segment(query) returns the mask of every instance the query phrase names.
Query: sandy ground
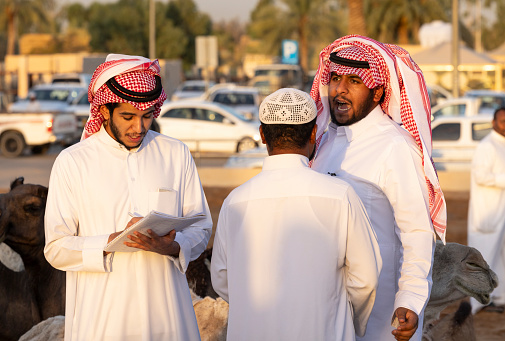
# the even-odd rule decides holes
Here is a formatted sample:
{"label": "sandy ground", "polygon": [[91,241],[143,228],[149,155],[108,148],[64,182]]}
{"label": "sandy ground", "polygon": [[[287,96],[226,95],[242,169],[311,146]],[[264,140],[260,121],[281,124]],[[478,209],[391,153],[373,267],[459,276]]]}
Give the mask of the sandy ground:
{"label": "sandy ground", "polygon": [[[447,203],[448,217],[447,242],[454,242],[467,245],[467,220],[468,202],[469,198],[468,193],[462,192],[454,192],[452,193],[445,193]],[[474,315],[474,325],[477,338],[478,341],[501,341],[505,340],[505,313],[498,313],[482,311]],[[224,199],[233,188],[212,188],[206,187],[204,189],[211,212],[215,227],[219,213],[220,208]],[[459,305],[459,302],[445,309],[442,315],[455,311]],[[208,246],[211,247],[213,240],[213,234]]]}

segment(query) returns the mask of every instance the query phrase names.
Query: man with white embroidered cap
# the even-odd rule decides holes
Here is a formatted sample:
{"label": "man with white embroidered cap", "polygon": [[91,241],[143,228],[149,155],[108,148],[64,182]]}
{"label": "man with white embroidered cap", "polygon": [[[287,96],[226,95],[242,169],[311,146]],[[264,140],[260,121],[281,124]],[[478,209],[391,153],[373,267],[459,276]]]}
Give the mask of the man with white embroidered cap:
{"label": "man with white embroidered cap", "polygon": [[[161,84],[159,63],[142,57],[112,54],[95,70],[88,91],[91,112],[80,142],[62,151],[55,162],[51,173],[45,219],[46,244],[44,252],[47,259],[54,267],[67,272],[66,292],[65,340],[199,340],[199,334],[185,273],[189,262],[197,258],[205,249],[211,233],[212,225],[208,207],[192,157],[188,149],[181,141],[148,130],[154,118],[158,116],[166,95]],[[150,231],[145,235],[136,233],[129,236],[130,242],[125,243],[137,252],[103,252],[105,245],[151,210],[155,210],[175,216],[186,216],[204,212],[207,218],[180,232],[173,231],[161,237]]]}
{"label": "man with white embroidered cap", "polygon": [[211,269],[212,283],[216,292],[229,303],[228,340],[354,340],[356,334],[361,335],[365,332],[367,320],[373,305],[381,262],[377,242],[362,204],[351,186],[340,180],[317,173],[307,166],[314,148],[316,129],[316,108],[314,102],[307,93],[289,88],[279,90],[266,97],[259,107],[260,134],[269,154],[265,159],[262,172],[231,192],[222,205],[214,242]]}
{"label": "man with white embroidered cap", "polygon": [[369,320],[366,335],[358,340],[389,340],[395,338],[399,340],[421,340],[423,312],[428,300],[432,284],[431,270],[435,241],[434,229],[445,243],[446,216],[445,203],[431,157],[430,105],[422,72],[404,49],[394,45],[384,44],[363,36],[347,36],[337,40],[321,51],[319,67],[311,91],[311,96],[316,102],[318,109],[317,151],[312,168],[324,174],[336,175],[350,183],[362,200],[378,238],[383,264],[375,304]]}

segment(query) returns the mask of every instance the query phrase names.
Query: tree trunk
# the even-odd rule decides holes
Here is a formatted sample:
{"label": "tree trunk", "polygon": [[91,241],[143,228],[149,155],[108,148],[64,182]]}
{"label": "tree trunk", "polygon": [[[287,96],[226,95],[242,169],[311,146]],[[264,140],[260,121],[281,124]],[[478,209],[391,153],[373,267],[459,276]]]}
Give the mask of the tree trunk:
{"label": "tree trunk", "polygon": [[306,75],[308,71],[308,50],[307,33],[307,29],[308,19],[307,15],[303,15],[300,19],[298,30],[299,36],[300,61],[300,65],[303,71],[303,74]]}
{"label": "tree trunk", "polygon": [[366,25],[364,15],[364,7],[363,0],[347,0],[349,10],[349,14],[348,21],[349,19],[348,30],[348,34],[357,34],[366,36],[367,32],[366,31]]}
{"label": "tree trunk", "polygon": [[398,36],[398,42],[400,45],[404,45],[409,44],[409,35],[407,19],[404,15],[400,19],[397,32]]}
{"label": "tree trunk", "polygon": [[15,51],[16,33],[15,14],[13,9],[9,6],[6,8],[7,26],[7,48],[6,53],[12,55]]}

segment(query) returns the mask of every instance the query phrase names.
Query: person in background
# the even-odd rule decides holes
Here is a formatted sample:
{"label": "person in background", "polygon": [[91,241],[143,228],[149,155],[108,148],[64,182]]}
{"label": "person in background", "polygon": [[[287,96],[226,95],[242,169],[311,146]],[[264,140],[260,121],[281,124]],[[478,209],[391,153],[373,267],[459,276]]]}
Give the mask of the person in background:
{"label": "person in background", "polygon": [[377,298],[369,320],[366,335],[358,340],[390,340],[392,333],[397,340],[421,340],[423,311],[429,298],[432,283],[431,272],[435,241],[434,229],[445,241],[446,212],[444,199],[431,158],[430,105],[423,74],[406,51],[395,45],[384,44],[364,36],[346,36],[337,40],[321,51],[319,67],[310,93],[318,108],[317,152],[311,167],[321,173],[342,178],[352,185],[365,206],[373,228],[378,238],[383,265],[377,292]]}
{"label": "person in background", "polygon": [[[478,144],[472,161],[470,197],[468,223],[468,245],[474,247],[480,251],[492,270],[497,273],[499,286],[492,292],[490,305],[486,307],[487,311],[503,312],[505,307],[505,180],[505,107],[500,107],[494,113],[492,122],[493,130]],[[472,311],[475,313],[484,307],[481,303],[471,297]]]}
{"label": "person in background", "polygon": [[265,98],[259,107],[260,133],[269,155],[264,161],[262,172],[230,193],[222,205],[214,242],[211,269],[212,284],[216,292],[229,303],[228,340],[354,340],[355,334],[364,335],[368,318],[374,302],[381,263],[377,242],[362,204],[352,187],[343,181],[317,173],[308,167],[309,159],[314,149],[316,129],[316,107],[309,95],[299,90],[287,88],[278,90]]}
{"label": "person in background", "polygon": [[[91,112],[80,142],[62,151],[55,161],[50,178],[45,220],[46,245],[44,251],[49,264],[66,272],[65,340],[199,340],[199,333],[185,272],[189,262],[197,258],[205,249],[211,234],[212,222],[196,168],[188,148],[180,141],[148,130],[154,118],[158,116],[166,95],[161,84],[159,63],[142,57],[111,54],[94,72],[88,91]],[[149,213],[152,209],[178,217],[202,213],[206,214],[206,219],[182,231],[159,236],[148,229],[148,235],[135,232],[125,244],[137,252],[104,252],[104,247],[125,229]]]}

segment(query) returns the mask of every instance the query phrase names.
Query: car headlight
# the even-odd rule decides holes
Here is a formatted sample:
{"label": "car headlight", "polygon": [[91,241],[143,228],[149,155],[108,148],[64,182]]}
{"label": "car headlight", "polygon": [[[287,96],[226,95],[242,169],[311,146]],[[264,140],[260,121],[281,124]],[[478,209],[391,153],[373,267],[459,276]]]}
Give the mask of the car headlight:
{"label": "car headlight", "polygon": [[255,134],[253,137],[253,138],[256,142],[260,141],[261,138],[259,134]]}

